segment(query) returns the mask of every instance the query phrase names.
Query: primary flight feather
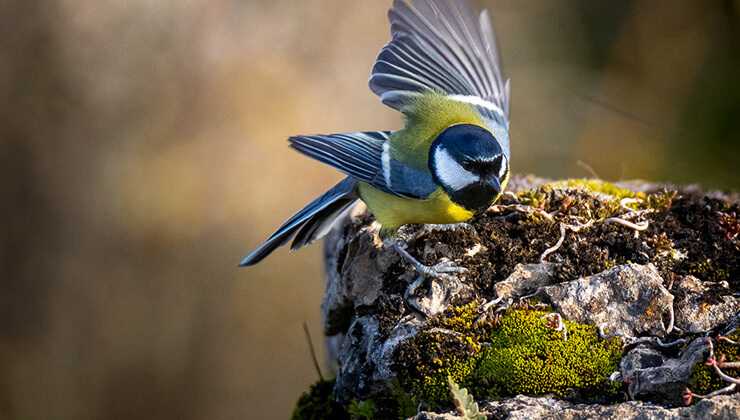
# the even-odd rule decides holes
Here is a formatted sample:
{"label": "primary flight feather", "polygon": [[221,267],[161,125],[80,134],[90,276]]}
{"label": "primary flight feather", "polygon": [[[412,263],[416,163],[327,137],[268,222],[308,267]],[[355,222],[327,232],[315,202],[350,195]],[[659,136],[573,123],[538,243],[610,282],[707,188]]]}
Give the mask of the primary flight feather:
{"label": "primary flight feather", "polygon": [[[243,259],[240,265],[246,266],[255,264],[294,237],[291,247],[297,249],[326,235],[335,221],[360,198],[382,227],[385,236],[404,224],[417,223],[445,224],[463,222],[487,208],[500,196],[509,178],[509,80],[503,77],[495,37],[487,11],[476,14],[465,0],[396,0],[388,13],[392,39],[381,51],[371,71],[369,86],[382,102],[404,114],[405,126],[396,132],[376,131],[290,137],[290,144],[295,150],[337,169],[347,175],[345,179],[290,218],[258,248]],[[431,268],[422,266],[407,253],[400,252],[420,270],[434,274]]]}

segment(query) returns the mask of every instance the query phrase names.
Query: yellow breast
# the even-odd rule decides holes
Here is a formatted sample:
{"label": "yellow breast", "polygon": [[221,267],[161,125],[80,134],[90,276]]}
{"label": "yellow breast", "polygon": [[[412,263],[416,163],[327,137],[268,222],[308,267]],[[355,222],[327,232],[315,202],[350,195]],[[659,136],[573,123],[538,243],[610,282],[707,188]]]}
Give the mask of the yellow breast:
{"label": "yellow breast", "polygon": [[474,213],[452,202],[447,194],[440,188],[434,191],[428,198],[423,200],[403,198],[383,192],[365,183],[359,183],[359,192],[362,199],[384,229],[394,229],[406,224],[444,224],[464,222],[470,219]]}

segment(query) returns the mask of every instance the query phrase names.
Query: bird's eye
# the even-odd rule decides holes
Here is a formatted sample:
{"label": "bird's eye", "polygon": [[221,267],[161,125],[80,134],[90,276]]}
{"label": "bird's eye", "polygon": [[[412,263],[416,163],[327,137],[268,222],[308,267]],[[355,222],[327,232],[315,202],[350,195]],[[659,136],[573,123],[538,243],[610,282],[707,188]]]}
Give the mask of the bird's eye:
{"label": "bird's eye", "polygon": [[469,158],[463,158],[460,162],[460,164],[464,169],[468,171],[472,171],[475,169],[476,163],[475,161]]}

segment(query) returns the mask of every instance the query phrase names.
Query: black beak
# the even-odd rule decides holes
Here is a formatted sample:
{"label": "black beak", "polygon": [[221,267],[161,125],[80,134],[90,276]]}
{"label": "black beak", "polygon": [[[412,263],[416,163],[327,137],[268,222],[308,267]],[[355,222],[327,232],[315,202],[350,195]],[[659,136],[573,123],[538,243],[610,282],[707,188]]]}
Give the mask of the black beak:
{"label": "black beak", "polygon": [[460,190],[448,191],[452,200],[467,209],[476,212],[482,212],[489,208],[493,201],[498,197],[501,192],[501,184],[499,180],[496,176],[484,177],[478,182],[473,183]]}

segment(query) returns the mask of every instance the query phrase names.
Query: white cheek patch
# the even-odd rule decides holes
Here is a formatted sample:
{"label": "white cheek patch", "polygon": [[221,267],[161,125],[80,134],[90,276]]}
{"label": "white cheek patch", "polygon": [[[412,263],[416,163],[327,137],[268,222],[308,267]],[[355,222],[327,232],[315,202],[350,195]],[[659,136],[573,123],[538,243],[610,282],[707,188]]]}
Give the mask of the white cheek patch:
{"label": "white cheek patch", "polygon": [[459,163],[455,161],[449,153],[440,146],[434,151],[434,158],[436,173],[437,176],[442,183],[454,190],[460,190],[467,186],[480,180],[478,176],[462,167]]}

